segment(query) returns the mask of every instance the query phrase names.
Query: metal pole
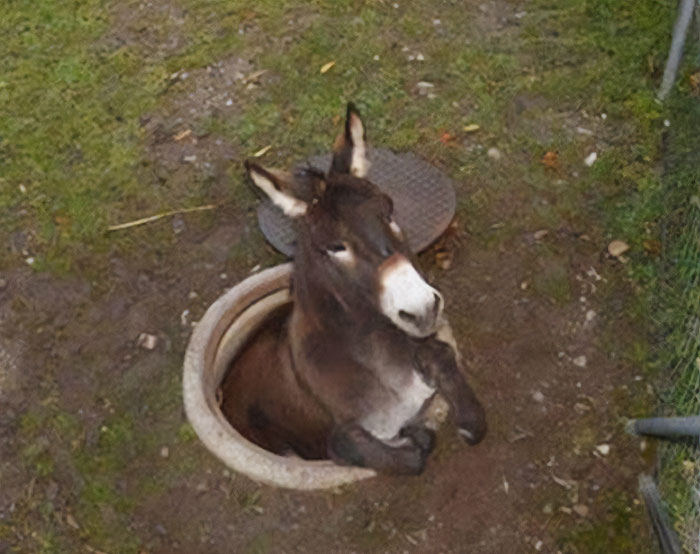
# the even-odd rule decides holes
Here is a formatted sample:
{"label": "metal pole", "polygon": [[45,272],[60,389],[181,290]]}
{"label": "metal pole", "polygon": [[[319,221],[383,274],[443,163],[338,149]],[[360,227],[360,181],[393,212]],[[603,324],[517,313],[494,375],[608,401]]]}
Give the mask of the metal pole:
{"label": "metal pole", "polygon": [[681,0],[680,8],[676,22],[673,29],[672,42],[661,85],[657,96],[660,101],[664,101],[671,89],[675,80],[678,68],[682,55],[688,27],[692,18],[695,0]]}
{"label": "metal pole", "polygon": [[700,437],[700,416],[691,416],[687,417],[661,417],[630,420],[627,426],[627,430],[632,434],[657,436],[663,438],[674,438],[688,436]]}
{"label": "metal pole", "polygon": [[677,535],[671,526],[668,516],[663,506],[658,489],[652,477],[648,475],[643,474],[639,476],[639,489],[644,499],[653,527],[654,531],[659,543],[660,549],[663,554],[682,554],[682,549]]}

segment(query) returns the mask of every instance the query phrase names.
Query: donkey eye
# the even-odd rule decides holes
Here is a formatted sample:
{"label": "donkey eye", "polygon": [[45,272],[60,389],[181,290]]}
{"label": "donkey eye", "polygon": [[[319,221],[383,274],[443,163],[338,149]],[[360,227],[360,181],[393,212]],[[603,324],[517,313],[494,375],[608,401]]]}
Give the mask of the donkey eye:
{"label": "donkey eye", "polygon": [[327,247],[327,251],[330,253],[335,254],[343,252],[345,252],[347,249],[346,245],[342,243],[335,243],[328,246]]}

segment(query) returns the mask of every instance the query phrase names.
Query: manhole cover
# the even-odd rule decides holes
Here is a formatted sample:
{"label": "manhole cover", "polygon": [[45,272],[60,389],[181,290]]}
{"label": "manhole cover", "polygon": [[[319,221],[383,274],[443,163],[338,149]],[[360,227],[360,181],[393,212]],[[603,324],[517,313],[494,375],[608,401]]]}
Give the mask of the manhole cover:
{"label": "manhole cover", "polygon": [[[404,231],[411,250],[416,253],[425,249],[443,233],[452,219],[455,211],[456,199],[452,180],[426,161],[411,153],[396,153],[386,149],[370,149],[369,153],[372,164],[367,177],[394,200],[394,218]],[[294,252],[296,236],[295,223],[266,198],[259,206],[257,212],[260,227],[265,237],[277,250],[292,258]],[[331,160],[331,153],[310,158],[307,163],[312,167],[324,172],[329,168]]]}

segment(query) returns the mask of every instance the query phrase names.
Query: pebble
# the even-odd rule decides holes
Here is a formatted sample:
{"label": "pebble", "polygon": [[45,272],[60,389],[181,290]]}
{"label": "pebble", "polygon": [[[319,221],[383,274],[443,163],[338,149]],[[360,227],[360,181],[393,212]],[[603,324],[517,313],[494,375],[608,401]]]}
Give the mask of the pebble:
{"label": "pebble", "polygon": [[497,148],[493,147],[492,147],[488,149],[487,154],[488,157],[493,160],[496,161],[500,160],[502,157],[502,153]]}
{"label": "pebble", "polygon": [[192,163],[196,161],[197,157],[196,155],[189,155],[183,157],[183,161],[187,163]]}
{"label": "pebble", "polygon": [[605,443],[597,446],[596,445],[596,449],[601,455],[606,456],[609,454],[610,450],[610,445]]}
{"label": "pebble", "polygon": [[227,106],[231,106],[233,103],[232,99],[228,99],[225,104]]}
{"label": "pebble", "polygon": [[424,61],[425,59],[424,55],[422,53],[418,53],[415,59],[418,61]]}
{"label": "pebble", "polygon": [[160,450],[160,456],[164,458],[168,458],[169,454],[169,449],[167,446],[163,446]]}
{"label": "pebble", "polygon": [[543,541],[539,540],[535,543],[534,547],[536,551],[541,551],[543,546]]}
{"label": "pebble", "polygon": [[575,504],[572,508],[575,513],[582,517],[586,517],[589,513],[589,509],[586,505],[582,504]]}
{"label": "pebble", "polygon": [[586,367],[587,363],[587,359],[586,356],[582,355],[577,357],[572,360],[574,364],[578,367],[582,367],[580,368]]}
{"label": "pebble", "polygon": [[534,391],[532,394],[532,399],[536,402],[541,403],[545,400],[544,394],[540,391]]}
{"label": "pebble", "polygon": [[152,350],[156,348],[158,338],[154,335],[146,333],[141,333],[138,338],[137,341],[138,346],[148,350]]}
{"label": "pebble", "polygon": [[596,312],[593,310],[589,310],[586,312],[585,319],[588,323],[589,322],[593,320],[596,316]]}
{"label": "pebble", "polygon": [[597,159],[597,152],[593,152],[587,156],[584,160],[585,165],[589,167],[590,167],[594,164]]}

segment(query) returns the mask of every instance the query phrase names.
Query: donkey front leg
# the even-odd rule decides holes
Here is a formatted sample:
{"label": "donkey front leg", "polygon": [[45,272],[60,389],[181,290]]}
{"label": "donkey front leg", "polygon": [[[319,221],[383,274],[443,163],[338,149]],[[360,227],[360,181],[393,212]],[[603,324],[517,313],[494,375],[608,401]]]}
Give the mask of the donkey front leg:
{"label": "donkey front leg", "polygon": [[473,445],[479,443],[483,438],[487,429],[484,409],[466,380],[459,367],[453,349],[447,344],[434,339],[430,339],[419,346],[416,356],[417,369],[428,383],[435,387],[448,403],[450,407],[450,414],[457,427],[460,434],[467,442]]}
{"label": "donkey front leg", "polygon": [[404,445],[392,446],[374,437],[369,431],[354,423],[350,423],[336,427],[329,438],[328,447],[328,454],[333,461],[340,464],[371,468],[383,473],[401,475],[416,475],[422,473],[429,453],[434,442],[422,435],[420,441],[414,439],[413,432],[403,436],[408,439]]}

